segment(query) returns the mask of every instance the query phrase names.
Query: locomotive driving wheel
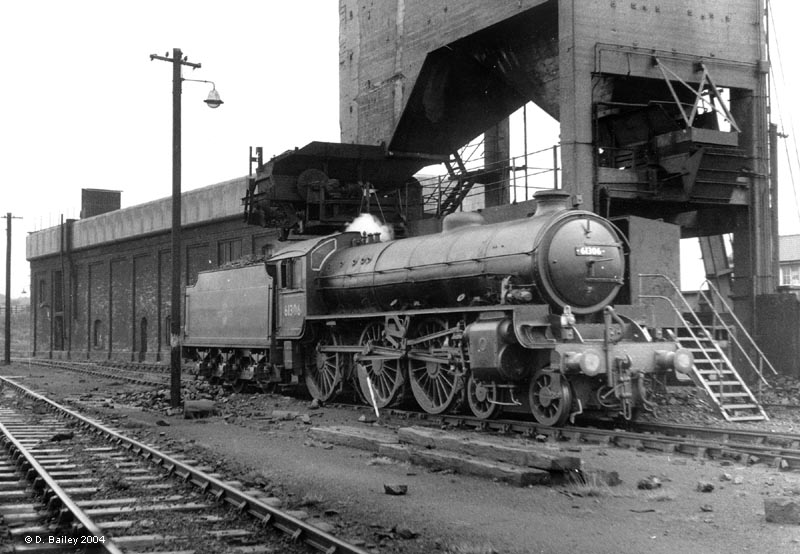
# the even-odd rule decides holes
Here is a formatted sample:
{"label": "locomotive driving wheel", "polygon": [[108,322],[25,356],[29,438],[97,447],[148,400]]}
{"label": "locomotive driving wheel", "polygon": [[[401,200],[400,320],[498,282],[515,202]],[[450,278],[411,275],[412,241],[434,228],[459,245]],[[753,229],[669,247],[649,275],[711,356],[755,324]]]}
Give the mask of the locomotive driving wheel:
{"label": "locomotive driving wheel", "polygon": [[[449,340],[445,335],[428,339],[413,346],[411,353],[429,356],[427,360],[409,358],[409,378],[413,395],[420,407],[428,413],[437,414],[447,411],[461,398],[463,389],[463,379],[454,369],[451,361],[442,350]],[[446,330],[447,326],[444,321],[437,319],[424,319],[414,329],[413,338],[419,338],[435,335]],[[441,361],[434,361],[437,357]]]}
{"label": "locomotive driving wheel", "polygon": [[534,418],[543,425],[550,426],[559,426],[564,424],[569,418],[572,401],[572,392],[568,382],[559,373],[540,369],[534,375],[530,383],[529,392],[529,401]]}
{"label": "locomotive driving wheel", "polygon": [[325,352],[323,347],[342,344],[339,335],[334,329],[329,328],[318,341],[315,351],[305,369],[305,382],[311,396],[321,402],[326,402],[330,400],[340,391],[344,372],[345,354],[338,352]]}
{"label": "locomotive driving wheel", "polygon": [[472,413],[479,419],[491,419],[497,416],[501,410],[501,406],[496,403],[498,399],[498,391],[495,383],[486,383],[477,381],[471,374],[467,381],[467,399]]}
{"label": "locomotive driving wheel", "polygon": [[363,331],[359,340],[359,344],[364,347],[365,358],[360,359],[356,364],[359,392],[368,404],[381,409],[403,400],[406,389],[406,378],[403,371],[403,361],[399,358],[384,358],[376,356],[372,360],[370,351],[372,346],[392,348],[391,344],[385,337],[383,323],[369,323]]}

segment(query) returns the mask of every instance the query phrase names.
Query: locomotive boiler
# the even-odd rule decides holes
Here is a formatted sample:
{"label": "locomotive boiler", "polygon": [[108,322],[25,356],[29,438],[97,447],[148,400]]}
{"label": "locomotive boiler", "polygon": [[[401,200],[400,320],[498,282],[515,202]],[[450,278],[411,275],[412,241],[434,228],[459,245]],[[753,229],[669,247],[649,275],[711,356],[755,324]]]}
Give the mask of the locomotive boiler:
{"label": "locomotive boiler", "polygon": [[401,306],[450,307],[468,303],[501,304],[525,301],[549,305],[557,311],[569,306],[573,314],[589,314],[599,310],[613,300],[623,283],[624,259],[622,239],[608,221],[590,212],[565,209],[569,194],[556,191],[538,195],[535,217],[489,225],[484,224],[479,213],[457,213],[446,217],[442,233],[383,243],[369,243],[332,253],[318,276],[318,289],[330,310],[359,309],[391,310]]}
{"label": "locomotive boiler", "polygon": [[[559,191],[538,192],[535,214],[518,220],[487,225],[478,214],[454,214],[445,219],[441,233],[385,242],[352,231],[293,243],[270,258],[246,280],[225,273],[242,274],[245,268],[202,273],[195,288],[187,288],[185,346],[206,373],[233,382],[283,383],[303,380],[313,398],[327,402],[352,384],[362,399],[379,409],[413,398],[422,409],[433,414],[468,407],[477,418],[494,418],[501,410],[528,411],[542,424],[559,425],[581,412],[599,410],[632,418],[637,409],[649,409],[652,379],[669,371],[689,372],[693,361],[690,353],[671,340],[657,340],[645,310],[635,305],[611,306],[625,282],[625,239],[612,223],[593,213],[568,208],[568,195]],[[258,304],[268,314],[258,319],[259,344],[226,336],[223,326],[203,334],[201,308],[213,300],[221,313],[234,313],[237,304],[246,304],[242,313],[252,313],[252,291],[261,291]],[[226,290],[228,307],[221,307]]]}

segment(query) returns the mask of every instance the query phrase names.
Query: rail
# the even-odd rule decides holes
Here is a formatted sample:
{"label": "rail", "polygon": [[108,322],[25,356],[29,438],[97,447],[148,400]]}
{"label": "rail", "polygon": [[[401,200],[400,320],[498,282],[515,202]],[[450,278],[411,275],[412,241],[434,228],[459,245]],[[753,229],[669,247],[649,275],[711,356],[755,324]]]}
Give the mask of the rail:
{"label": "rail", "polygon": [[190,482],[219,501],[224,500],[242,513],[247,513],[285,533],[296,541],[301,541],[316,550],[328,554],[369,554],[364,550],[351,544],[245,494],[221,481],[140,442],[120,434],[98,422],[94,421],[68,409],[8,378],[0,377],[0,383],[12,386],[34,400],[45,403],[52,410],[70,417],[104,435],[114,442],[149,461],[166,469],[168,473],[176,475],[186,482]]}
{"label": "rail", "polygon": [[[5,440],[12,446],[18,466],[20,462],[19,457],[23,458],[28,466],[43,483],[36,486],[42,489],[49,489],[58,500],[61,508],[67,510],[74,520],[77,521],[87,535],[100,539],[104,542],[87,542],[85,551],[93,553],[122,554],[122,550],[110,539],[106,538],[104,533],[100,528],[69,496],[57,483],[54,479],[25,447],[20,441],[16,439],[4,424],[0,422],[0,433],[5,436]],[[54,505],[51,499],[48,505]]]}

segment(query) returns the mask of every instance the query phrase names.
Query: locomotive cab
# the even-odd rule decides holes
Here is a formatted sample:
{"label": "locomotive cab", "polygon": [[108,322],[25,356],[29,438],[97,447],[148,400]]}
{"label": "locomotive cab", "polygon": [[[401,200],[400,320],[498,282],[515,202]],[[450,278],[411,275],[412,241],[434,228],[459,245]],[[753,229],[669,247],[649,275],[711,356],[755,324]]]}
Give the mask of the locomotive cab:
{"label": "locomotive cab", "polygon": [[[267,260],[268,271],[275,277],[275,343],[273,348],[281,353],[283,366],[297,377],[302,377],[306,365],[315,363],[315,356],[308,351],[309,341],[316,339],[307,327],[309,317],[325,311],[316,291],[315,282],[322,267],[331,255],[338,250],[348,247],[360,238],[360,233],[351,232],[304,240],[291,243]],[[313,394],[316,385],[312,380],[306,384]]]}
{"label": "locomotive cab", "polygon": [[277,279],[276,309],[277,313],[276,338],[287,339],[298,338],[302,335],[304,326],[304,316],[307,311],[306,280],[305,271],[306,261],[303,256],[280,259],[274,262]]}
{"label": "locomotive cab", "polygon": [[269,270],[276,278],[276,338],[280,340],[298,339],[304,336],[307,317],[324,311],[324,307],[317,293],[315,283],[324,264],[334,253],[350,246],[361,238],[358,232],[349,232],[291,243],[271,257],[266,263]]}

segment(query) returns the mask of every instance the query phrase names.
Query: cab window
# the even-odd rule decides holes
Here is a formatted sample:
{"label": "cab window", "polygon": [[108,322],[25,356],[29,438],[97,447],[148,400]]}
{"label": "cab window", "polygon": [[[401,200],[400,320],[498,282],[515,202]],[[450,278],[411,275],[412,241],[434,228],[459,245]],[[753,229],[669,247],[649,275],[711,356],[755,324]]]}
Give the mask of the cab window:
{"label": "cab window", "polygon": [[280,262],[280,288],[285,289],[297,289],[302,287],[301,283],[302,279],[300,268],[300,259],[287,259]]}
{"label": "cab window", "polygon": [[331,239],[326,241],[319,245],[312,251],[310,256],[311,264],[311,271],[319,271],[327,257],[336,250],[336,239]]}

